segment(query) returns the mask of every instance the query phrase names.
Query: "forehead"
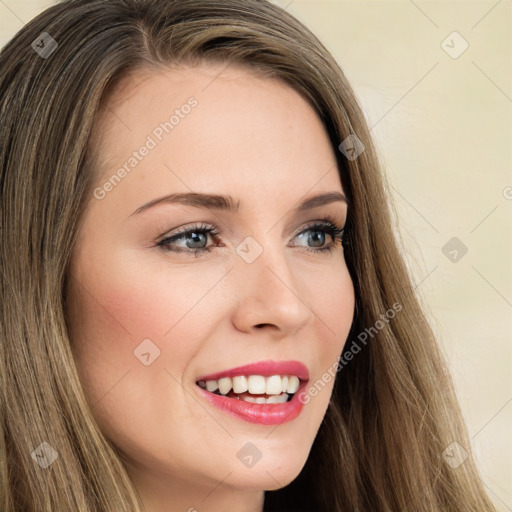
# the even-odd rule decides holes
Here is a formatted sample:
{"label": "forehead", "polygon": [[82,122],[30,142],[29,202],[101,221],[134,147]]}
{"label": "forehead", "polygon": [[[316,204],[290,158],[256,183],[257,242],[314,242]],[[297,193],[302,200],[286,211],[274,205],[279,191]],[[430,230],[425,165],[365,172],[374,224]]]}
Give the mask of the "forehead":
{"label": "forehead", "polygon": [[152,177],[162,183],[167,182],[171,176],[190,188],[207,188],[209,192],[218,192],[219,188],[240,188],[247,193],[249,184],[253,193],[261,192],[274,197],[269,188],[278,187],[282,192],[289,190],[301,196],[322,180],[322,188],[341,189],[334,150],[319,116],[301,94],[282,81],[262,76],[247,68],[223,64],[205,63],[196,67],[181,67],[153,70],[146,69],[129,75],[113,89],[105,101],[96,129],[101,179],[105,180],[128,161],[144,145],[152,146],[127,179],[133,187],[142,187]]}

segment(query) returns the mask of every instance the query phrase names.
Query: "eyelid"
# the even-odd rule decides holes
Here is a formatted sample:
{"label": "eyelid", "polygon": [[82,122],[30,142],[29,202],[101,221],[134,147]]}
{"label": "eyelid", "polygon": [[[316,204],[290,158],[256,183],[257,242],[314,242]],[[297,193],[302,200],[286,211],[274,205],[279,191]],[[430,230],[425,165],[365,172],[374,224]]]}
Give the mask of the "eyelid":
{"label": "eyelid", "polygon": [[175,228],[158,237],[157,244],[170,238],[183,236],[187,234],[192,231],[206,231],[215,236],[222,234],[222,230],[221,230],[212,224],[207,224],[203,222],[196,223],[192,223],[191,225],[186,225],[182,227]]}
{"label": "eyelid", "polygon": [[[302,226],[292,235],[292,239],[303,233],[303,232],[315,227],[327,227],[327,224],[331,224],[336,227],[339,224],[335,220],[329,217],[323,217],[325,218],[314,221],[311,221]],[[343,230],[343,227],[339,228]]]}

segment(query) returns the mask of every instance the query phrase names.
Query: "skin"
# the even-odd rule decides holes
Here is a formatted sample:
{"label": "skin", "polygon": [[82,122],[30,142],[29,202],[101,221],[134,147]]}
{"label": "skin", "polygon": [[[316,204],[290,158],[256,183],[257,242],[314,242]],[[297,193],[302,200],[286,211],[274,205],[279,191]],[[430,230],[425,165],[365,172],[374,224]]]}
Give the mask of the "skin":
{"label": "skin", "polygon": [[[344,227],[348,206],[340,201],[298,213],[292,210],[303,200],[323,192],[343,192],[333,148],[318,116],[301,95],[283,83],[231,65],[214,79],[225,66],[203,64],[194,68],[182,67],[157,71],[139,71],[124,80],[114,91],[96,126],[97,146],[103,164],[96,185],[101,187],[161,123],[193,95],[199,104],[126,176],[100,200],[92,196],[84,213],[69,267],[68,312],[70,336],[81,381],[99,427],[123,457],[128,472],[142,498],[146,512],[262,511],[265,490],[278,489],[290,483],[302,470],[330,400],[333,379],[305,405],[301,414],[291,422],[267,426],[250,423],[221,411],[204,400],[195,383],[200,376],[257,361],[270,360],[299,360],[309,368],[311,385],[335,363],[346,341],[354,313],[354,290],[339,240],[331,252],[316,253],[311,250],[331,244],[331,236],[315,229],[297,237],[307,226],[328,216]],[[240,202],[240,212],[234,213],[165,202],[134,215],[135,210],[150,201],[171,193],[192,191],[232,196]],[[200,223],[218,228],[222,234],[195,242],[186,237],[172,243],[185,251],[177,254],[156,245],[161,239]],[[250,264],[237,254],[236,247],[250,235],[264,251]],[[133,353],[144,339],[151,339],[161,354],[147,367]],[[258,448],[263,457],[250,469],[242,464],[236,453],[249,441]],[[212,249],[197,258],[191,251],[202,244]],[[308,240],[308,233],[321,241]]]}

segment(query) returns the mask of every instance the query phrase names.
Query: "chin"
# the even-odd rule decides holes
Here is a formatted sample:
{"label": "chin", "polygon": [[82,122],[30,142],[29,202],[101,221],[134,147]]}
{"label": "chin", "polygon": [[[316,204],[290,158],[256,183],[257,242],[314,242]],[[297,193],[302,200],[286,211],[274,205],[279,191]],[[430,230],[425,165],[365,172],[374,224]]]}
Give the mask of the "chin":
{"label": "chin", "polygon": [[286,459],[283,453],[283,458],[273,456],[272,458],[265,461],[261,458],[252,468],[238,468],[231,476],[230,480],[232,485],[239,488],[254,490],[267,491],[277,490],[287,486],[299,475],[305,464],[307,457],[299,460],[295,454]]}

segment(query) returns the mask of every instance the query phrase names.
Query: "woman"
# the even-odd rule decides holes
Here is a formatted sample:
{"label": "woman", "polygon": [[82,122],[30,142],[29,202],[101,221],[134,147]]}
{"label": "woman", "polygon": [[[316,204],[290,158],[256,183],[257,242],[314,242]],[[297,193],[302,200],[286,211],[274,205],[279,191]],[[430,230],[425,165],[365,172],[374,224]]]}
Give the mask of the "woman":
{"label": "woman", "polygon": [[340,68],[319,41],[286,11],[263,0],[63,0],[30,22],[5,47],[0,55],[1,155],[1,354],[2,400],[1,473],[2,511],[218,511],[493,511],[469,452],[469,442],[448,375],[395,241],[384,182],[364,117]]}

